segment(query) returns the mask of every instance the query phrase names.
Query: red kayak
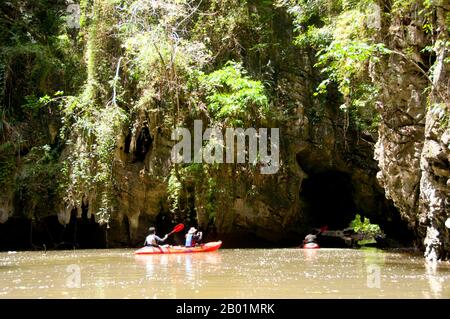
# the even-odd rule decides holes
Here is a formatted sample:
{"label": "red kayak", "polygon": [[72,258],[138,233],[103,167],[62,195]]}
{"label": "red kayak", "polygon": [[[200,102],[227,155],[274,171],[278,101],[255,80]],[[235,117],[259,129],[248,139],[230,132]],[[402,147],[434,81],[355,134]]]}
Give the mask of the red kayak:
{"label": "red kayak", "polygon": [[310,242],[312,243],[307,243],[303,245],[303,249],[316,249],[320,248],[318,244],[316,243]]}
{"label": "red kayak", "polygon": [[140,255],[164,254],[171,254],[192,253],[209,252],[214,251],[219,249],[222,243],[220,240],[216,242],[210,242],[193,247],[177,246],[170,246],[153,247],[149,246],[141,248],[134,252],[135,254]]}

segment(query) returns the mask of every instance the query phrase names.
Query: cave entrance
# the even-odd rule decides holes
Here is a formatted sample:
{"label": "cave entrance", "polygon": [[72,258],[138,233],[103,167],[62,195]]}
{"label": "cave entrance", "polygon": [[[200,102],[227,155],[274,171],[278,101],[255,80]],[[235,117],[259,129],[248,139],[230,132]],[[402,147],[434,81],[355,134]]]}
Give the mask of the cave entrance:
{"label": "cave entrance", "polygon": [[327,225],[329,229],[342,229],[347,227],[353,218],[356,211],[356,206],[353,199],[353,188],[351,178],[348,174],[338,171],[327,171],[316,173],[308,173],[308,178],[303,181],[300,193],[300,197],[302,202],[302,209],[305,215],[305,221],[309,227],[321,227]]}

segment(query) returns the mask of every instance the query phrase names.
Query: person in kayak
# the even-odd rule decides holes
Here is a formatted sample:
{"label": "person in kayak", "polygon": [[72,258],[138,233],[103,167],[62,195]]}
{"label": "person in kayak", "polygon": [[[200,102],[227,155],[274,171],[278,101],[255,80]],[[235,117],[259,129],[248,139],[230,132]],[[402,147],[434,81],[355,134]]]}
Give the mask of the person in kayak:
{"label": "person in kayak", "polygon": [[149,229],[149,233],[150,233],[146,238],[144,245],[145,246],[161,247],[159,245],[163,243],[168,238],[168,234],[167,234],[162,238],[156,235],[156,228],[154,227],[150,227]]}
{"label": "person in kayak", "polygon": [[303,244],[314,243],[316,243],[317,237],[316,235],[312,234],[308,234],[303,241]]}
{"label": "person in kayak", "polygon": [[198,231],[197,230],[195,227],[191,227],[188,232],[185,236],[186,237],[185,246],[188,247],[194,247],[197,243],[201,241],[202,237],[202,232]]}

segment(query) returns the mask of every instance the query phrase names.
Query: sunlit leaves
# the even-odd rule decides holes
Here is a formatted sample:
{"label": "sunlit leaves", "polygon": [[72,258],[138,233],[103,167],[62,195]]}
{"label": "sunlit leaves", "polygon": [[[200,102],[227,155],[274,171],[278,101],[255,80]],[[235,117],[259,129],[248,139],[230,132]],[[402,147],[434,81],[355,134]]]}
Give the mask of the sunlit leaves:
{"label": "sunlit leaves", "polygon": [[213,115],[218,120],[228,120],[233,124],[242,124],[242,121],[249,120],[248,116],[253,114],[260,118],[267,116],[269,109],[268,99],[263,84],[259,81],[252,80],[246,73],[241,64],[232,61],[228,61],[224,67],[209,74],[200,74],[199,79],[200,85],[207,93],[206,99],[208,103],[208,108]]}
{"label": "sunlit leaves", "polygon": [[369,219],[365,217],[361,221],[361,216],[357,213],[355,217],[351,222],[349,226],[355,232],[365,237],[363,238],[367,240],[373,239],[371,240],[373,240],[378,236],[384,236],[384,234],[378,224],[371,224]]}
{"label": "sunlit leaves", "polygon": [[377,86],[372,83],[369,76],[369,66],[377,63],[382,55],[391,53],[383,44],[374,42],[372,35],[376,34],[381,26],[381,10],[372,0],[359,1],[347,0],[343,1],[327,0],[292,0],[283,2],[295,19],[296,29],[298,33],[295,42],[300,48],[312,48],[316,50],[317,62],[314,66],[319,69],[324,77],[317,87],[315,96],[327,93],[330,85],[335,84],[344,97],[345,103],[341,108],[344,112],[349,112],[355,124],[361,129],[370,129],[377,120],[374,104],[377,96]]}

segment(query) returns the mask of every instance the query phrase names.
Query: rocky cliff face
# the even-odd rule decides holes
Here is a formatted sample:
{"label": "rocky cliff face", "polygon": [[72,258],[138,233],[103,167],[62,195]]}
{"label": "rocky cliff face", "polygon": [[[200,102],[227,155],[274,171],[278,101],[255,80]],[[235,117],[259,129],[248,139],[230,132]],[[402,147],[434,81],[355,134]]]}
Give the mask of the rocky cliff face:
{"label": "rocky cliff face", "polygon": [[[342,228],[347,226],[356,213],[360,213],[381,224],[389,235],[400,237],[406,233],[392,203],[384,198],[383,190],[377,183],[375,176],[377,169],[373,156],[374,136],[362,136],[350,125],[346,114],[339,111],[340,97],[334,92],[321,101],[312,98],[321,77],[313,66],[315,62],[314,53],[306,50],[301,52],[292,44],[293,34],[289,16],[281,10],[273,11],[272,30],[280,49],[267,51],[261,62],[250,55],[243,59],[248,66],[270,65],[273,74],[267,80],[273,83],[274,108],[284,113],[283,120],[272,120],[271,127],[280,127],[280,169],[275,175],[261,175],[258,169],[240,165],[224,164],[213,174],[216,181],[213,217],[208,210],[209,200],[203,195],[205,180],[201,183],[187,182],[184,186],[187,191],[176,215],[169,212],[168,203],[167,182],[170,170],[170,130],[159,130],[158,118],[135,118],[132,132],[127,131],[120,137],[115,160],[115,172],[119,187],[119,206],[113,217],[109,239],[118,243],[139,243],[144,237],[149,224],[155,223],[164,228],[170,222],[182,222],[199,225],[210,237],[221,238],[230,246],[298,244],[306,233],[313,228],[327,225],[331,228]],[[257,44],[246,33],[236,38],[243,52],[251,52],[250,48]]]}
{"label": "rocky cliff face", "polygon": [[[134,112],[130,119],[130,125],[123,125],[116,139],[112,169],[115,206],[107,229],[92,228],[99,206],[95,187],[89,188],[75,207],[61,201],[42,200],[44,192],[39,187],[35,193],[41,196],[36,207],[23,208],[28,199],[22,197],[18,191],[14,194],[3,194],[0,216],[4,229],[15,218],[59,221],[63,226],[40,227],[42,233],[50,233],[48,240],[63,240],[53,234],[65,231],[73,235],[62,237],[66,241],[78,241],[93,237],[102,246],[106,242],[111,246],[140,245],[150,224],[158,225],[158,233],[166,233],[175,222],[200,226],[210,238],[222,238],[227,246],[282,245],[297,245],[312,228],[327,225],[331,228],[345,228],[357,213],[367,216],[375,223],[379,223],[389,236],[401,238],[406,232],[392,201],[414,228],[419,228],[419,211],[425,211],[441,217],[445,199],[435,174],[445,174],[445,165],[441,163],[445,134],[425,116],[425,102],[420,91],[427,85],[425,80],[418,80],[414,70],[400,58],[386,61],[384,73],[373,73],[385,80],[382,102],[379,106],[383,119],[379,132],[380,138],[377,144],[377,157],[381,170],[380,179],[390,201],[376,181],[377,164],[373,159],[374,144],[377,137],[359,132],[345,113],[339,110],[342,98],[332,89],[325,98],[317,99],[313,95],[322,77],[315,68],[315,52],[294,47],[292,19],[283,9],[237,1],[245,7],[237,20],[253,20],[264,13],[264,28],[247,30],[238,24],[231,37],[224,37],[212,68],[219,68],[229,59],[241,60],[252,76],[265,81],[271,96],[273,109],[281,115],[267,121],[268,126],[280,128],[280,170],[274,175],[263,175],[251,165],[224,164],[211,173],[213,184],[208,179],[184,180],[176,212],[170,210],[169,182],[173,167],[170,161],[170,151],[174,143],[170,138],[172,128],[165,123],[170,115],[168,97],[162,90],[148,101],[149,111]],[[120,46],[111,37],[109,25],[102,23],[116,15],[108,1],[98,1],[98,12],[106,11],[105,16],[93,20],[100,28],[88,35],[94,37],[106,42],[90,53],[96,58],[87,66],[95,70],[91,75],[99,104],[111,106],[110,84],[117,68],[123,75],[131,63],[121,68],[117,57]],[[131,94],[130,101],[135,101],[139,85],[127,78],[120,83],[127,89],[124,100]],[[221,16],[205,15],[214,19],[211,25],[219,25],[225,20]],[[270,43],[260,43],[263,31],[269,34]],[[235,13],[227,9],[223,14],[233,21]],[[189,109],[189,101],[181,100],[181,108]],[[425,180],[420,170],[421,156],[423,170],[429,173]],[[430,227],[431,247],[437,245]],[[191,127],[194,117],[185,120],[185,126]],[[430,192],[419,192],[421,177],[423,186]],[[205,45],[218,40],[204,37]],[[410,74],[410,78],[398,78],[397,74]],[[162,80],[154,87],[167,85]],[[42,126],[41,131],[48,131],[48,126]],[[68,157],[62,152],[61,161]],[[87,232],[99,234],[89,237]],[[200,112],[206,124],[208,119]],[[100,79],[102,72],[108,75]],[[79,233],[82,226],[85,233]]]}
{"label": "rocky cliff face", "polygon": [[150,121],[146,122],[133,133],[125,133],[119,140],[115,161],[115,174],[119,187],[117,212],[113,214],[109,238],[112,242],[136,244],[142,240],[150,224],[157,224],[161,228],[174,221],[196,224],[212,236],[220,237],[232,245],[263,245],[285,242],[295,244],[312,228],[327,225],[331,228],[345,228],[358,211],[380,224],[393,236],[401,225],[393,205],[386,199],[375,178],[376,164],[372,159],[373,147],[370,136],[360,137],[354,130],[345,131],[345,115],[339,111],[337,103],[322,105],[311,105],[308,96],[312,94],[313,84],[292,71],[304,66],[303,59],[280,74],[278,87],[281,105],[294,105],[289,113],[290,120],[279,124],[281,142],[280,169],[275,175],[261,175],[258,169],[236,169],[234,164],[225,164],[213,174],[220,183],[217,187],[215,214],[213,221],[206,211],[207,201],[200,195],[203,187],[193,183],[186,188],[191,192],[182,203],[179,214],[175,216],[168,211],[167,181],[170,171],[170,151],[173,144],[170,140],[170,131],[158,132],[156,125]]}
{"label": "rocky cliff face", "polygon": [[[376,82],[381,84],[382,89],[378,108],[383,120],[379,127],[379,137],[375,149],[375,157],[378,161],[380,171],[377,176],[386,193],[387,197],[392,199],[404,219],[422,240],[425,247],[425,256],[430,259],[447,258],[449,250],[449,233],[444,224],[450,213],[449,200],[450,153],[448,136],[450,132],[447,119],[449,110],[448,65],[443,62],[449,51],[436,42],[449,37],[444,22],[445,8],[438,8],[436,14],[437,38],[425,33],[424,28],[425,20],[410,12],[406,15],[393,15],[392,20],[385,20],[384,31],[388,36],[384,41],[394,52],[380,64],[372,74]],[[423,49],[428,46],[434,47],[431,56],[425,54]],[[425,75],[432,64],[434,68],[432,79]],[[412,53],[408,55],[403,54],[407,49]],[[415,10],[424,9],[415,6]]]}

